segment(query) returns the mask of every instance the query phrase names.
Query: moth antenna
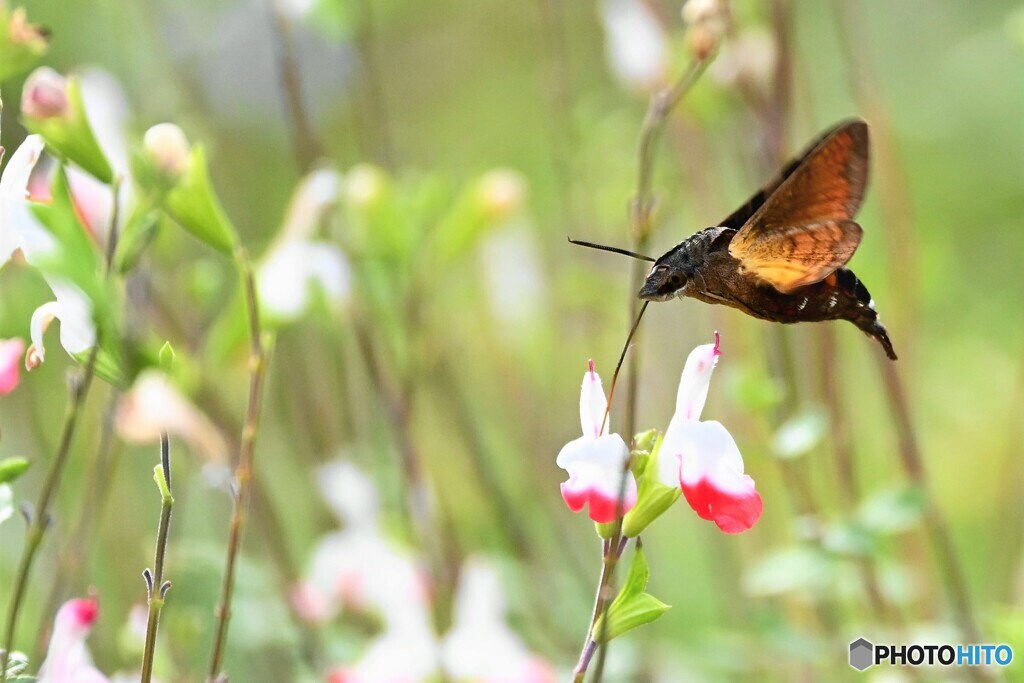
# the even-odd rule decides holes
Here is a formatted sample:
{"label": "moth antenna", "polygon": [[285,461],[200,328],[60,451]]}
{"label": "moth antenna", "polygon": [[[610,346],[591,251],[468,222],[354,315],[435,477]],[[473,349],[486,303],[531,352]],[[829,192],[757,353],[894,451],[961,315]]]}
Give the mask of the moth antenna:
{"label": "moth antenna", "polygon": [[[650,301],[645,301],[642,306],[630,330],[620,355],[612,377],[606,410],[604,415],[599,433],[603,433],[605,427],[609,417],[610,409],[614,395],[618,377],[626,355],[648,305]],[[628,438],[632,438],[631,434]]]}
{"label": "moth antenna", "polygon": [[605,245],[602,245],[586,241],[578,240],[571,238],[567,238],[569,242],[575,245],[581,246],[628,256],[640,260],[651,262],[655,262],[657,259],[624,249]]}

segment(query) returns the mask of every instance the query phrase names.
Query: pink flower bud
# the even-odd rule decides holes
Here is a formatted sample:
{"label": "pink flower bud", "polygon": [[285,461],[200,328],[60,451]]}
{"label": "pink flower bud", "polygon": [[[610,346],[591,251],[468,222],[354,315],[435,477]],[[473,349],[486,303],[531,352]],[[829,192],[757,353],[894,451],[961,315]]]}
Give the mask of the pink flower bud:
{"label": "pink flower bud", "polygon": [[187,170],[189,162],[190,150],[190,144],[184,133],[177,125],[170,123],[162,123],[153,126],[144,134],[143,145],[145,152],[160,172],[170,179],[180,178]]}
{"label": "pink flower bud", "polygon": [[24,348],[24,343],[21,339],[16,338],[8,340],[0,340],[0,395],[11,393],[17,387],[19,380],[20,358]]}
{"label": "pink flower bud", "polygon": [[25,83],[22,95],[21,110],[26,117],[38,119],[45,119],[68,116],[70,109],[67,93],[67,79],[49,67],[40,67],[31,73]]}

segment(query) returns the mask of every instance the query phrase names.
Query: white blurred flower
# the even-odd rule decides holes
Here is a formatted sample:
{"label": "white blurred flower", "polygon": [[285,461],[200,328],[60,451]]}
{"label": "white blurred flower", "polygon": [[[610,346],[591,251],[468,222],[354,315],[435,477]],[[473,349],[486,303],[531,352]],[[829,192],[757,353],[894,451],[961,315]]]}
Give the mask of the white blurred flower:
{"label": "white blurred flower", "polygon": [[208,463],[223,464],[228,461],[228,443],[208,418],[174,387],[164,375],[157,370],[148,370],[139,376],[130,390],[121,397],[115,415],[115,424],[119,437],[128,443],[145,444],[157,444],[163,431],[186,442],[191,450]]}
{"label": "white blurred flower", "polygon": [[485,289],[491,313],[500,326],[504,337],[520,337],[531,334],[532,323],[536,322],[541,313],[547,290],[547,279],[535,241],[530,233],[523,229],[511,229],[500,231],[486,238],[480,251],[480,259]]}
{"label": "white blurred flower", "polygon": [[258,271],[259,294],[261,305],[270,318],[279,323],[292,322],[308,312],[316,295],[321,294],[331,306],[339,307],[347,300],[351,289],[351,276],[349,264],[341,250],[330,242],[313,239],[326,214],[337,204],[342,179],[334,169],[320,169],[309,174],[300,183],[293,196],[282,228],[262,259]]}
{"label": "white blurred flower", "polygon": [[555,679],[554,671],[546,661],[530,652],[515,632],[510,629],[505,620],[505,601],[498,573],[492,563],[479,558],[471,558],[463,564],[461,578],[455,600],[454,625],[443,640],[441,654],[444,670],[454,681],[480,683],[553,683]]}
{"label": "white blurred flower", "polygon": [[716,81],[727,87],[734,87],[741,83],[749,83],[765,92],[771,85],[777,61],[777,45],[771,33],[763,27],[755,26],[745,29],[724,45],[720,53],[709,68],[709,75]]}
{"label": "white blurred flower", "polygon": [[644,93],[653,91],[665,83],[669,70],[669,51],[668,40],[656,16],[641,0],[603,0],[600,10],[606,36],[606,55],[613,73],[626,88]]}
{"label": "white blurred flower", "polygon": [[389,625],[380,635],[373,639],[360,659],[354,664],[337,668],[328,674],[328,683],[428,683],[435,680],[438,672],[437,646],[428,622],[415,624]]}
{"label": "white blurred flower", "polygon": [[40,669],[38,683],[108,683],[109,679],[94,667],[91,656],[85,642],[98,616],[98,604],[94,598],[73,599],[65,603],[57,613],[46,657]]}
{"label": "white blurred flower", "polygon": [[57,280],[51,280],[50,285],[57,299],[41,306],[34,311],[30,324],[30,335],[32,342],[26,354],[26,369],[33,370],[45,361],[44,334],[54,320],[60,320],[60,343],[71,356],[77,356],[96,345],[96,330],[93,318],[91,301],[74,285]]}
{"label": "white blurred flower", "polygon": [[428,612],[429,589],[423,572],[410,553],[399,547],[384,535],[378,524],[377,493],[371,481],[356,467],[348,463],[333,463],[320,471],[321,486],[328,501],[346,524],[345,530],[326,535],[316,546],[307,576],[294,592],[295,607],[308,621],[321,622],[333,618],[342,607],[375,614],[393,622],[406,621],[415,623]]}
{"label": "white blurred flower", "polygon": [[0,177],[0,269],[4,266],[18,249],[28,251],[33,246],[48,248],[52,243],[52,239],[38,224],[30,209],[28,187],[32,172],[44,149],[43,138],[38,135],[29,135],[10,158]]}
{"label": "white blurred flower", "polygon": [[348,263],[340,249],[330,243],[318,241],[291,241],[273,250],[261,263],[258,274],[260,304],[263,310],[273,319],[280,322],[288,322],[296,320],[309,311],[318,292],[333,306],[339,306],[347,299],[351,289],[351,275]]}

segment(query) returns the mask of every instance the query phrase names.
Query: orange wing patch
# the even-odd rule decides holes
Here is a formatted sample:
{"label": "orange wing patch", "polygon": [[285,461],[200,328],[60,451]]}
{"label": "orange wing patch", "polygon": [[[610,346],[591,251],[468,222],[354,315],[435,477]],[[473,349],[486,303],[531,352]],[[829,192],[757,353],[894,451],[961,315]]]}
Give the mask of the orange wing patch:
{"label": "orange wing patch", "polygon": [[820,281],[848,262],[861,241],[862,229],[855,221],[842,220],[792,227],[778,230],[768,239],[755,240],[747,245],[740,256],[732,255],[740,261],[743,268],[753,273],[782,293],[789,293],[800,287]]}

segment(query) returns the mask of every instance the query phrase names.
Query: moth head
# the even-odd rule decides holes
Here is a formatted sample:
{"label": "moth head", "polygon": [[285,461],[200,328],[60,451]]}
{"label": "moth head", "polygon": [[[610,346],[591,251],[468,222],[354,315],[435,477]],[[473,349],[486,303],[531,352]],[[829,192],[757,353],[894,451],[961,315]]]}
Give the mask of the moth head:
{"label": "moth head", "polygon": [[688,280],[683,270],[669,262],[658,261],[652,266],[638,295],[639,298],[648,301],[665,301],[682,295],[682,291],[686,285]]}

